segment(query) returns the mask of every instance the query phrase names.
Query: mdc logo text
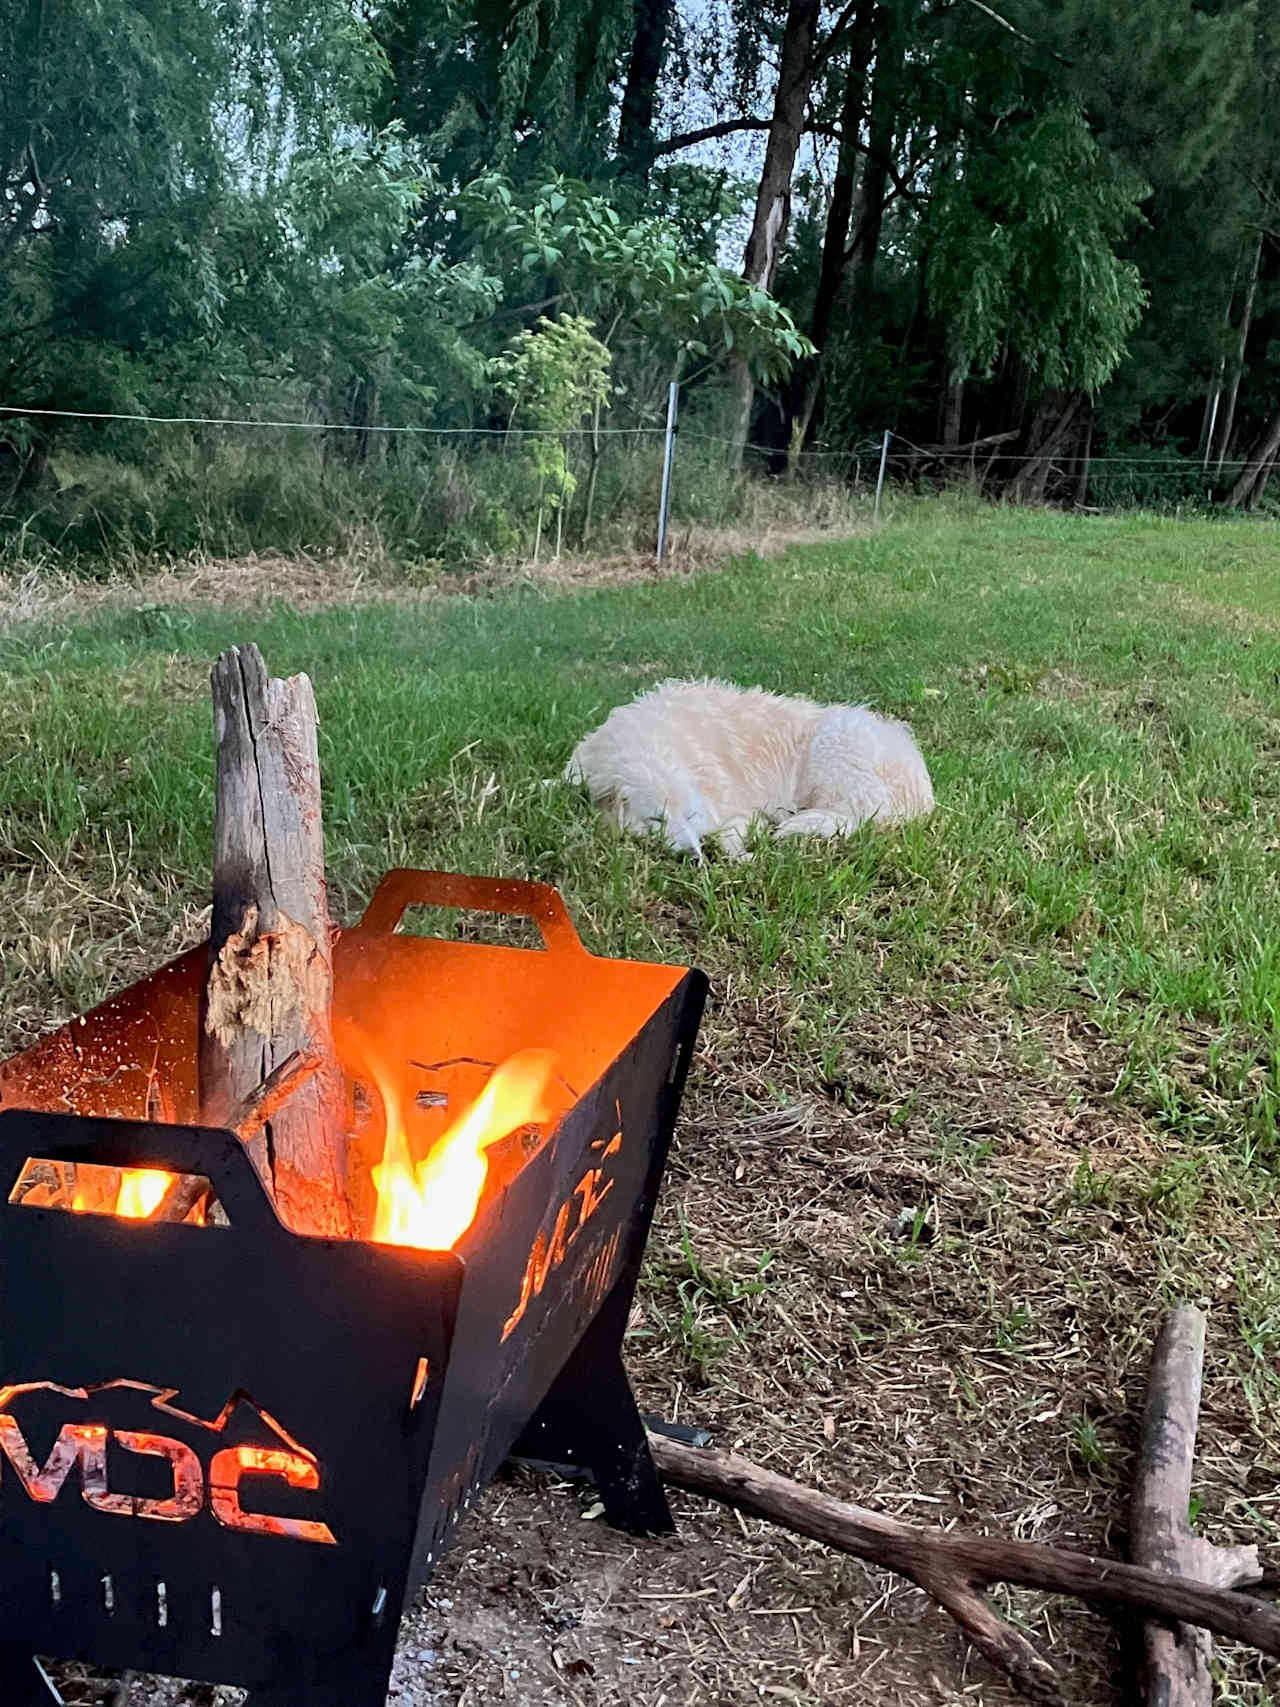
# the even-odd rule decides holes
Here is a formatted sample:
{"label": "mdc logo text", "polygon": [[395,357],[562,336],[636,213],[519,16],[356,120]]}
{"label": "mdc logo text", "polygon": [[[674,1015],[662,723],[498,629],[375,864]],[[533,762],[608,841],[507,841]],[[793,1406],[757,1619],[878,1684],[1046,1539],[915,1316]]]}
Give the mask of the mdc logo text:
{"label": "mdc logo text", "polygon": [[[212,1423],[170,1405],[177,1391],[131,1381],[115,1381],[93,1389],[73,1389],[46,1382],[0,1387],[0,1499],[6,1482],[16,1482],[28,1498],[39,1505],[56,1501],[69,1481],[78,1481],[82,1499],[92,1510],[113,1515],[169,1523],[187,1522],[207,1510],[219,1525],[234,1530],[330,1545],[337,1540],[325,1522],[254,1511],[251,1496],[255,1480],[275,1479],[291,1489],[316,1491],[321,1483],[318,1463],[271,1416],[241,1397],[231,1401]],[[191,1445],[158,1431],[115,1429],[96,1421],[64,1422],[43,1465],[37,1461],[11,1406],[25,1393],[52,1392],[88,1403],[101,1392],[125,1389],[145,1395],[154,1409],[213,1434],[222,1434],[231,1415],[246,1405],[280,1443],[269,1447],[244,1445],[221,1448],[211,1455],[207,1469]],[[108,1476],[108,1446],[115,1451],[164,1462],[171,1487],[158,1498],[112,1490]]]}

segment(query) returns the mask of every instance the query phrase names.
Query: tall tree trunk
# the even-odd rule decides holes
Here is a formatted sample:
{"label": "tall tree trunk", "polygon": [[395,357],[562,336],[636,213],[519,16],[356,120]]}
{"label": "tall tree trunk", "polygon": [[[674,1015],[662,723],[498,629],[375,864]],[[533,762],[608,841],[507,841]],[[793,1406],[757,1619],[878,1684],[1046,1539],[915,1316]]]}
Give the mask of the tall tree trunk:
{"label": "tall tree trunk", "polygon": [[647,175],[652,154],[658,85],[665,57],[667,37],[673,12],[673,0],[635,0],[632,47],[620,113],[617,146],[620,169],[642,179]]}
{"label": "tall tree trunk", "polygon": [[1238,348],[1230,386],[1219,426],[1215,475],[1220,477],[1229,448],[1233,431],[1237,400],[1244,367],[1247,342],[1250,331],[1262,257],[1263,234],[1259,232],[1243,305]]}
{"label": "tall tree trunk", "polygon": [[840,138],[830,206],[825,228],[821,267],[808,335],[817,353],[797,368],[792,387],[792,443],[797,452],[805,444],[821,388],[826,350],[838,296],[852,256],[861,243],[861,231],[849,242],[860,147],[860,130],[873,42],[874,0],[860,0],[855,15],[840,120]]}
{"label": "tall tree trunk", "polygon": [[1204,414],[1198,448],[1203,452],[1203,469],[1207,471],[1216,434],[1216,425],[1220,404],[1225,367],[1225,355],[1221,355],[1214,380],[1206,393]]}
{"label": "tall tree trunk", "polygon": [[942,430],[942,442],[945,449],[952,450],[960,444],[964,394],[964,380],[952,377],[948,381],[945,391]]}
{"label": "tall tree trunk", "polygon": [[[1199,448],[1203,455],[1203,470],[1208,470],[1217,436],[1216,429],[1221,405],[1226,367],[1226,356],[1225,351],[1219,358],[1215,375],[1212,383],[1206,392],[1204,416],[1202,425]],[[1233,268],[1226,299],[1223,320],[1225,331],[1229,333],[1231,328],[1231,316],[1239,270],[1239,261]]]}
{"label": "tall tree trunk", "polygon": [[347,462],[354,464],[369,462],[373,450],[379,443],[379,437],[370,430],[376,425],[379,403],[379,390],[377,381],[366,374],[355,378],[349,387],[346,414],[347,424],[356,430],[339,435],[339,450]]}
{"label": "tall tree trunk", "polygon": [[854,275],[854,298],[857,305],[865,305],[872,294],[888,190],[904,42],[891,12],[882,5],[877,12],[875,35],[875,63],[868,128],[868,151],[859,187],[857,214],[858,245]]}
{"label": "tall tree trunk", "polygon": [[1280,411],[1272,419],[1267,428],[1250,452],[1243,470],[1226,501],[1233,508],[1252,508],[1257,501],[1271,465],[1280,453]]}
{"label": "tall tree trunk", "polygon": [[[744,255],[743,277],[751,284],[768,291],[772,287],[790,219],[792,177],[815,71],[814,44],[822,0],[789,0],[782,44],[778,82],[765,159],[755,205],[752,227]],[[733,437],[740,457],[748,437],[755,386],[746,362],[735,362],[732,375],[738,405]]]}
{"label": "tall tree trunk", "polygon": [[1046,392],[1038,405],[1027,435],[1017,471],[1009,482],[1005,494],[1015,502],[1038,502],[1042,500],[1053,460],[1076,421],[1084,401],[1083,393]]}
{"label": "tall tree trunk", "polygon": [[1079,460],[1074,500],[1076,507],[1083,507],[1087,505],[1094,426],[1094,408],[1092,398],[1085,405],[1082,433],[1080,437],[1078,454]]}

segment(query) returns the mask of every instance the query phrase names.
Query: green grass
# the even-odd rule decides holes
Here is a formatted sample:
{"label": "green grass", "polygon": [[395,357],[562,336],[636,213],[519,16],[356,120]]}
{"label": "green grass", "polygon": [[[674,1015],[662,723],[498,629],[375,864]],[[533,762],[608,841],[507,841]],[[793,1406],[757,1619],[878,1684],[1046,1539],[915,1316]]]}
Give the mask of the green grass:
{"label": "green grass", "polygon": [[[379,870],[399,861],[526,874],[562,884],[591,944],[616,954],[697,956],[755,989],[787,990],[793,1043],[819,1077],[840,1076],[850,1018],[888,992],[1001,1002],[1016,1010],[1080,1009],[1127,1050],[1119,1091],[1190,1141],[1224,1141],[1269,1156],[1280,1102],[1280,947],[1276,845],[1280,776],[1280,551],[1272,528],[1191,522],[1091,520],[927,510],[877,536],[689,580],[557,596],[521,587],[495,599],[446,601],[406,612],[392,606],[225,614],[180,607],[121,609],[74,631],[24,631],[0,641],[0,858],[9,902],[33,872],[60,871],[87,890],[74,948],[50,959],[46,993],[54,1005],[77,1006],[104,972],[88,951],[109,922],[90,907],[108,849],[148,888],[198,905],[208,870],[211,756],[203,669],[228,641],[256,637],[277,674],[305,668],[318,684],[331,870],[344,906],[355,909]],[[569,789],[549,788],[575,738],[617,702],[662,675],[708,673],[832,699],[865,699],[911,720],[932,765],[941,809],[934,821],[888,838],[866,833],[841,851],[772,846],[746,868],[694,867],[606,833]],[[1194,1065],[1184,1058],[1188,1028],[1198,1038]]]}
{"label": "green grass", "polygon": [[[32,566],[97,581],[128,566],[140,575],[186,557],[235,558],[258,552],[343,558],[382,578],[422,582],[464,564],[518,563],[553,551],[558,537],[570,551],[652,550],[662,458],[661,434],[616,432],[603,440],[588,528],[589,456],[585,439],[569,441],[569,467],[576,482],[563,516],[547,505],[543,474],[528,442],[484,437],[452,443],[430,439],[376,446],[369,460],[350,463],[319,435],[305,431],[173,433],[158,440],[142,429],[124,428],[111,449],[76,449],[74,438],[57,446],[45,483],[9,501],[0,491],[0,573],[16,577]],[[747,477],[726,454],[726,440],[705,434],[695,425],[682,432],[670,534],[677,547],[689,530],[749,525],[761,513],[775,524],[850,515],[868,499],[817,468],[796,482],[764,482]]]}

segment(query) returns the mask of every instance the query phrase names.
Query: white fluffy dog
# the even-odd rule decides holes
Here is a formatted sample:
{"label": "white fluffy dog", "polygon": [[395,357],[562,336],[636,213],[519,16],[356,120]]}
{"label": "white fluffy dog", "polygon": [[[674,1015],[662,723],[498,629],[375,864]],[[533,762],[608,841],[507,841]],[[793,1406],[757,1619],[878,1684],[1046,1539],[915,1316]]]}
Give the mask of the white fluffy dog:
{"label": "white fluffy dog", "polygon": [[671,847],[701,857],[703,839],[715,835],[729,857],[744,857],[746,834],[757,817],[772,822],[775,836],[846,834],[867,821],[888,826],[930,813],[935,803],[928,771],[909,728],[862,706],[826,705],[716,681],[667,680],[616,710],[577,746],[564,773],[567,780],[585,783],[595,801],[624,829],[639,833],[659,829]]}

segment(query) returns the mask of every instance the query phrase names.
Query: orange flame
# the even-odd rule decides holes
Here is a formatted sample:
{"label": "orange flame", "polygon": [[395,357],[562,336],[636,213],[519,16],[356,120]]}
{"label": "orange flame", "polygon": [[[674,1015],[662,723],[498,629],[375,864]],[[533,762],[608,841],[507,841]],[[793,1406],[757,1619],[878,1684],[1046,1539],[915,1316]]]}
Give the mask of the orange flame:
{"label": "orange flame", "polygon": [[488,1173],[487,1147],[524,1125],[546,1123],[564,1103],[553,1092],[558,1057],[544,1049],[524,1049],[511,1056],[497,1067],[476,1100],[454,1121],[424,1159],[415,1166],[410,1153],[399,1097],[387,1077],[370,1065],[382,1093],[386,1115],[386,1133],[382,1163],[372,1170],[379,1197],[373,1240],[431,1250],[449,1250],[474,1220]]}
{"label": "orange flame", "polygon": [[[158,1209],[170,1185],[178,1176],[160,1169],[122,1169],[114,1204],[108,1208],[105,1203],[93,1201],[82,1185],[76,1188],[70,1208],[77,1213],[104,1213],[130,1219],[150,1220]],[[186,1215],[188,1224],[204,1225],[207,1219],[204,1205],[198,1202]],[[97,1164],[90,1164],[91,1168],[96,1170]]]}
{"label": "orange flame", "polygon": [[153,1169],[123,1169],[114,1213],[123,1217],[138,1219],[148,1219],[159,1206],[174,1176],[165,1171]]}

